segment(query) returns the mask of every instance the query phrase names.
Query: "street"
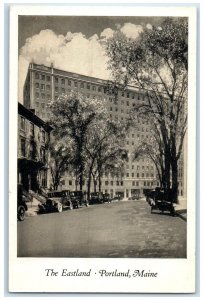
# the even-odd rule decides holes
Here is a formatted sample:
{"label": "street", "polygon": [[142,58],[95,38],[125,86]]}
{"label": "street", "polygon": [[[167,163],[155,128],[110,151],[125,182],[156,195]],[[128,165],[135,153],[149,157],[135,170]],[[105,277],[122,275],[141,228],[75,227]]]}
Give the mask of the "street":
{"label": "street", "polygon": [[123,201],[94,205],[73,210],[68,210],[61,213],[53,213],[29,217],[23,222],[18,222],[18,256],[23,257],[91,257],[152,258],[186,258],[186,222],[177,216],[173,217],[168,214],[162,214],[158,212],[151,214],[149,205],[143,200],[135,201]]}

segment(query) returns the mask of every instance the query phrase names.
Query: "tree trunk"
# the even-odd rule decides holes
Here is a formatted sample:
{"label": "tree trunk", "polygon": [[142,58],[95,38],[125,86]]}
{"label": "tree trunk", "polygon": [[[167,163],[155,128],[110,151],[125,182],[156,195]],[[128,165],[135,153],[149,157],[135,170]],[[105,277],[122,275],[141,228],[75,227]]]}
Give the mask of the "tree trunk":
{"label": "tree trunk", "polygon": [[177,203],[178,201],[178,161],[176,155],[176,140],[174,135],[172,138],[172,146],[171,161],[172,179],[172,199],[174,203]]}
{"label": "tree trunk", "polygon": [[97,171],[99,172],[99,178],[98,176],[99,186],[99,192],[101,192],[101,188],[102,184],[101,179],[101,170]]}
{"label": "tree trunk", "polygon": [[173,159],[171,163],[172,171],[172,195],[173,201],[174,203],[178,203],[178,169],[177,160],[175,159]]}

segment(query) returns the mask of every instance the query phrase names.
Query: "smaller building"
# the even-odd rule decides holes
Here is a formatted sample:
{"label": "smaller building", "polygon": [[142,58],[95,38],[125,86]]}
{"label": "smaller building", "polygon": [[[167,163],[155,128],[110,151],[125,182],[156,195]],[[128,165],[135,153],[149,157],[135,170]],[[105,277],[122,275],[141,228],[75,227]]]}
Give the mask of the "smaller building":
{"label": "smaller building", "polygon": [[48,170],[49,152],[50,134],[52,127],[50,126],[36,115],[34,110],[30,110],[23,106],[22,104],[18,103],[18,183],[22,184],[25,190],[30,191],[28,190],[38,191],[40,187],[46,188],[48,185]]}

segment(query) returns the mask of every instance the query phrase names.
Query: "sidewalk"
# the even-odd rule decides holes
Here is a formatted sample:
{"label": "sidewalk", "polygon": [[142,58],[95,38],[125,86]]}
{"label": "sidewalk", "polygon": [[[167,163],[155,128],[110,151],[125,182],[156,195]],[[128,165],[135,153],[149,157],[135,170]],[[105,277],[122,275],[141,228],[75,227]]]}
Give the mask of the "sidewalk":
{"label": "sidewalk", "polygon": [[175,204],[175,211],[177,215],[178,216],[185,221],[187,221],[187,203],[186,199],[182,198],[179,198],[178,200],[178,204]]}

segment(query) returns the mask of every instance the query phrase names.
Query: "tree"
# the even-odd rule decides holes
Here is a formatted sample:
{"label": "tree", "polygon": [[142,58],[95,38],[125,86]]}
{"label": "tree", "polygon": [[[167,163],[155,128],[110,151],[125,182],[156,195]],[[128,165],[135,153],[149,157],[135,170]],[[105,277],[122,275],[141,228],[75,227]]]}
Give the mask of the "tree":
{"label": "tree", "polygon": [[55,131],[57,135],[61,140],[68,139],[71,141],[74,152],[74,158],[72,159],[72,163],[76,168],[76,173],[79,174],[79,180],[80,190],[82,190],[83,182],[83,177],[85,169],[86,155],[85,150],[85,146],[88,139],[87,138],[88,133],[95,119],[100,117],[104,112],[104,107],[103,102],[96,99],[87,98],[86,96],[77,92],[73,91],[68,95],[62,94],[57,100],[53,101],[49,104],[53,116],[52,119],[52,123],[55,128]]}
{"label": "tree", "polygon": [[50,144],[50,161],[49,163],[52,181],[52,185],[55,191],[56,190],[57,190],[59,185],[62,177],[62,174],[69,169],[70,169],[73,164],[74,160],[73,154],[74,149],[71,146],[67,140],[65,144],[65,141],[59,140],[59,137],[54,134],[52,140]]}
{"label": "tree", "polygon": [[[116,32],[114,36],[108,40],[106,47],[107,53],[109,57],[109,66],[115,80],[125,87],[130,83],[136,85],[142,92],[145,99],[144,103],[138,103],[135,107],[135,113],[145,116],[154,121],[153,131],[158,140],[162,145],[162,151],[164,151],[164,169],[167,189],[172,184],[174,199],[176,202],[178,191],[178,162],[181,156],[183,143],[187,128],[187,74],[188,64],[187,57],[188,47],[187,43],[188,29],[187,18],[166,18],[159,27],[152,26],[152,29],[144,28],[138,39],[134,39],[128,38],[120,32]],[[160,148],[158,143],[158,149]]]}
{"label": "tree", "polygon": [[98,182],[98,188],[101,192],[101,182],[102,174],[112,165],[121,162],[121,156],[125,153],[124,144],[124,140],[126,127],[128,126],[126,122],[121,123],[121,122],[110,119],[108,115],[108,112],[104,112],[100,117],[100,119],[97,118],[90,129],[87,137],[86,150],[87,154],[86,156],[89,162],[88,164],[88,198],[90,193],[91,179],[92,174],[94,185],[95,192],[96,190],[97,180]]}

